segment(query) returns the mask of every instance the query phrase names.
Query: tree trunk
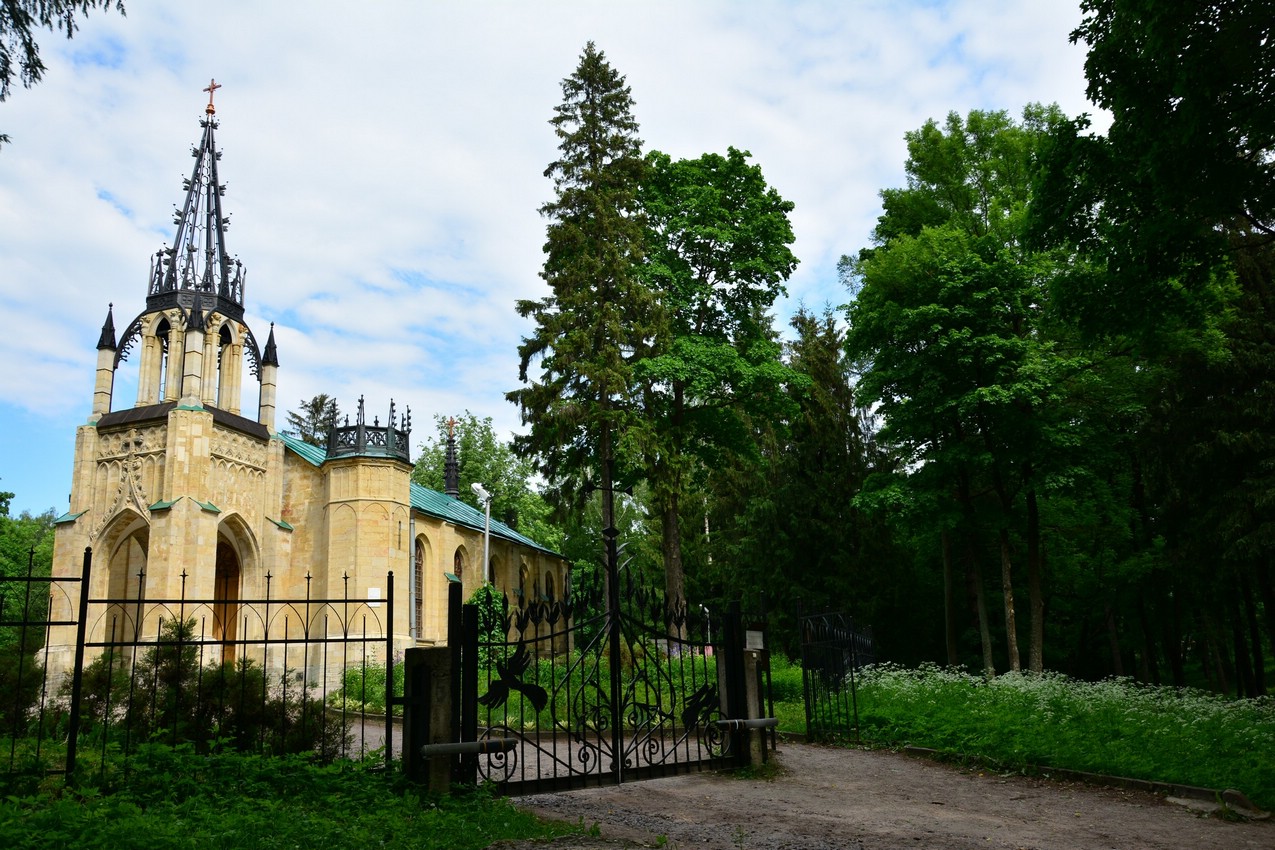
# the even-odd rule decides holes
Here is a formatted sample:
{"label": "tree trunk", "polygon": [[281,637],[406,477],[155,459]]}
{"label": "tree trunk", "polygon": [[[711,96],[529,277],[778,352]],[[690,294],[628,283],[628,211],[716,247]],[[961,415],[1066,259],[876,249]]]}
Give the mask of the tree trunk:
{"label": "tree trunk", "polygon": [[985,599],[984,585],[974,534],[977,528],[969,479],[966,472],[962,471],[958,476],[958,500],[961,505],[966,524],[967,588],[978,622],[983,660],[983,670],[985,677],[995,677],[995,669],[992,644]]}
{"label": "tree trunk", "polygon": [[1006,628],[1007,650],[1010,672],[1020,671],[1021,664],[1016,631],[1016,614],[1014,601],[1012,577],[1012,565],[1008,527],[1002,526],[999,531],[1001,563],[1001,572]]}
{"label": "tree trunk", "polygon": [[1179,688],[1186,687],[1185,671],[1183,654],[1181,594],[1174,592],[1170,601],[1171,609],[1171,617],[1169,622],[1166,626],[1165,651],[1170,668],[1174,686]]}
{"label": "tree trunk", "polygon": [[1233,586],[1227,593],[1229,601],[1228,612],[1232,628],[1232,639],[1235,658],[1236,678],[1236,697],[1241,698],[1255,696],[1254,677],[1246,640],[1243,631],[1243,617]]}
{"label": "tree trunk", "polygon": [[1268,563],[1262,562],[1257,565],[1256,578],[1265,617],[1268,642],[1273,652],[1275,652],[1275,586],[1273,586]]}
{"label": "tree trunk", "polygon": [[1137,607],[1143,640],[1143,664],[1142,677],[1144,681],[1149,681],[1158,686],[1161,682],[1153,632],[1150,625],[1150,621],[1146,611],[1145,600],[1140,593],[1137,602]]}
{"label": "tree trunk", "polygon": [[1125,676],[1116,619],[1113,609],[1108,601],[1105,605],[1105,619],[1112,659],[1113,675],[1117,677]]}
{"label": "tree trunk", "polygon": [[[685,607],[684,575],[680,536],[678,500],[676,493],[670,493],[663,502],[662,515],[662,549],[665,571],[666,593],[666,603],[673,612],[681,612]],[[670,636],[679,639],[685,639],[685,628],[678,628]]]}
{"label": "tree trunk", "polygon": [[946,654],[948,666],[955,667],[959,665],[956,592],[953,582],[952,569],[951,544],[948,529],[941,531],[941,542],[943,573]]}
{"label": "tree trunk", "polygon": [[992,644],[981,571],[972,543],[967,543],[967,587],[971,603],[975,611],[978,622],[983,661],[983,674],[989,678],[995,676],[995,669]]}
{"label": "tree trunk", "polygon": [[1037,498],[1035,490],[1029,489],[1026,496],[1027,510],[1027,557],[1031,622],[1029,653],[1029,669],[1036,673],[1043,672],[1043,645],[1044,623],[1043,578],[1043,559]]}
{"label": "tree trunk", "polygon": [[1232,664],[1224,642],[1221,637],[1221,629],[1215,629],[1209,622],[1207,630],[1209,636],[1208,641],[1210,645],[1216,667],[1218,671],[1219,692],[1224,694],[1230,692],[1230,681],[1236,680],[1236,671]]}
{"label": "tree trunk", "polygon": [[1253,697],[1264,696],[1267,692],[1265,680],[1265,663],[1262,645],[1261,634],[1252,585],[1247,576],[1242,576],[1240,589],[1248,627],[1253,660]]}

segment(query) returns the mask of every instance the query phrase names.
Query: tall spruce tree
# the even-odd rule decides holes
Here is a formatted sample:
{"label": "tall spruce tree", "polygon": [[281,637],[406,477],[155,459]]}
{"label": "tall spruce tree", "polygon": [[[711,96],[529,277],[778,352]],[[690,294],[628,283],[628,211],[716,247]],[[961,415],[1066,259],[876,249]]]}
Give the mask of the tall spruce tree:
{"label": "tall spruce tree", "polygon": [[[506,394],[518,406],[529,433],[516,439],[516,448],[539,458],[541,469],[564,502],[580,505],[594,484],[610,492],[617,449],[632,421],[632,362],[647,353],[659,326],[659,304],[635,270],[643,255],[643,225],[636,196],[645,169],[629,87],[592,42],[587,43],[576,71],[562,82],[563,100],[550,121],[559,140],[559,156],[544,172],[554,180],[555,198],[539,210],[548,220],[542,276],[551,291],[547,298],[517,302],[518,315],[535,320],[535,330],[520,346],[520,380],[528,385]],[[532,364],[539,361],[540,379],[528,380]],[[602,526],[612,526],[611,511],[603,509]]]}

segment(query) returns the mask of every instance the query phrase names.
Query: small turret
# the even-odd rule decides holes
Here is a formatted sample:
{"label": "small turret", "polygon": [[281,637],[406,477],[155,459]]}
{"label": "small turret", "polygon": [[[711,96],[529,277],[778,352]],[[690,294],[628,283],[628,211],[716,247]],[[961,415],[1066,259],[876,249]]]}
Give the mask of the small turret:
{"label": "small turret", "polygon": [[258,422],[274,432],[275,428],[276,394],[278,363],[277,351],[274,332],[274,323],[272,323],[260,364],[260,385]]}
{"label": "small turret", "polygon": [[109,304],[108,313],[102,328],[97,347],[98,351],[93,404],[91,422],[95,422],[101,416],[110,412],[112,398],[115,361],[117,346],[113,315],[113,304]]}

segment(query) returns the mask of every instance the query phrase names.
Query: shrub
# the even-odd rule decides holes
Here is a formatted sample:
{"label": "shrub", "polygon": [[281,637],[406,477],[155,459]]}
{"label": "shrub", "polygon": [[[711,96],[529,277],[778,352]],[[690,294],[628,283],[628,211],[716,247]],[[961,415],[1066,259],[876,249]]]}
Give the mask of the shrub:
{"label": "shrub", "polygon": [[[198,644],[193,641],[195,621],[165,623],[158,644],[146,650],[134,665],[121,652],[109,650],[85,668],[81,701],[82,732],[129,748],[152,739],[173,745],[190,744],[201,754],[220,747],[272,754],[311,752],[328,761],[343,753],[350,739],[346,725],[326,714],[322,701],[314,698],[311,687],[285,688],[289,670],[273,681],[260,666],[247,659],[198,665]],[[69,702],[71,682],[64,682],[58,696]]]}

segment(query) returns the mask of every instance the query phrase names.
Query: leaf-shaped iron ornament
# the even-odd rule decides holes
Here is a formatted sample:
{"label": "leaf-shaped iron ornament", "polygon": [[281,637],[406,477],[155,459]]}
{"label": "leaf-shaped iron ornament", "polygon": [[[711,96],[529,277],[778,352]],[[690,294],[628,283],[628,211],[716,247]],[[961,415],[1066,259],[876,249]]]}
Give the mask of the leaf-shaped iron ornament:
{"label": "leaf-shaped iron ornament", "polygon": [[710,717],[718,704],[718,693],[716,685],[706,683],[687,699],[681,717],[683,724],[686,728],[691,729],[707,724]]}
{"label": "leaf-shaped iron ornament", "polygon": [[506,662],[498,661],[495,665],[500,678],[491,684],[486,694],[478,699],[479,703],[489,708],[498,708],[507,702],[512,691],[521,692],[531,703],[537,714],[544,709],[548,701],[548,695],[545,689],[535,684],[521,681],[531,663],[531,656],[524,642],[520,640],[514,652]]}

